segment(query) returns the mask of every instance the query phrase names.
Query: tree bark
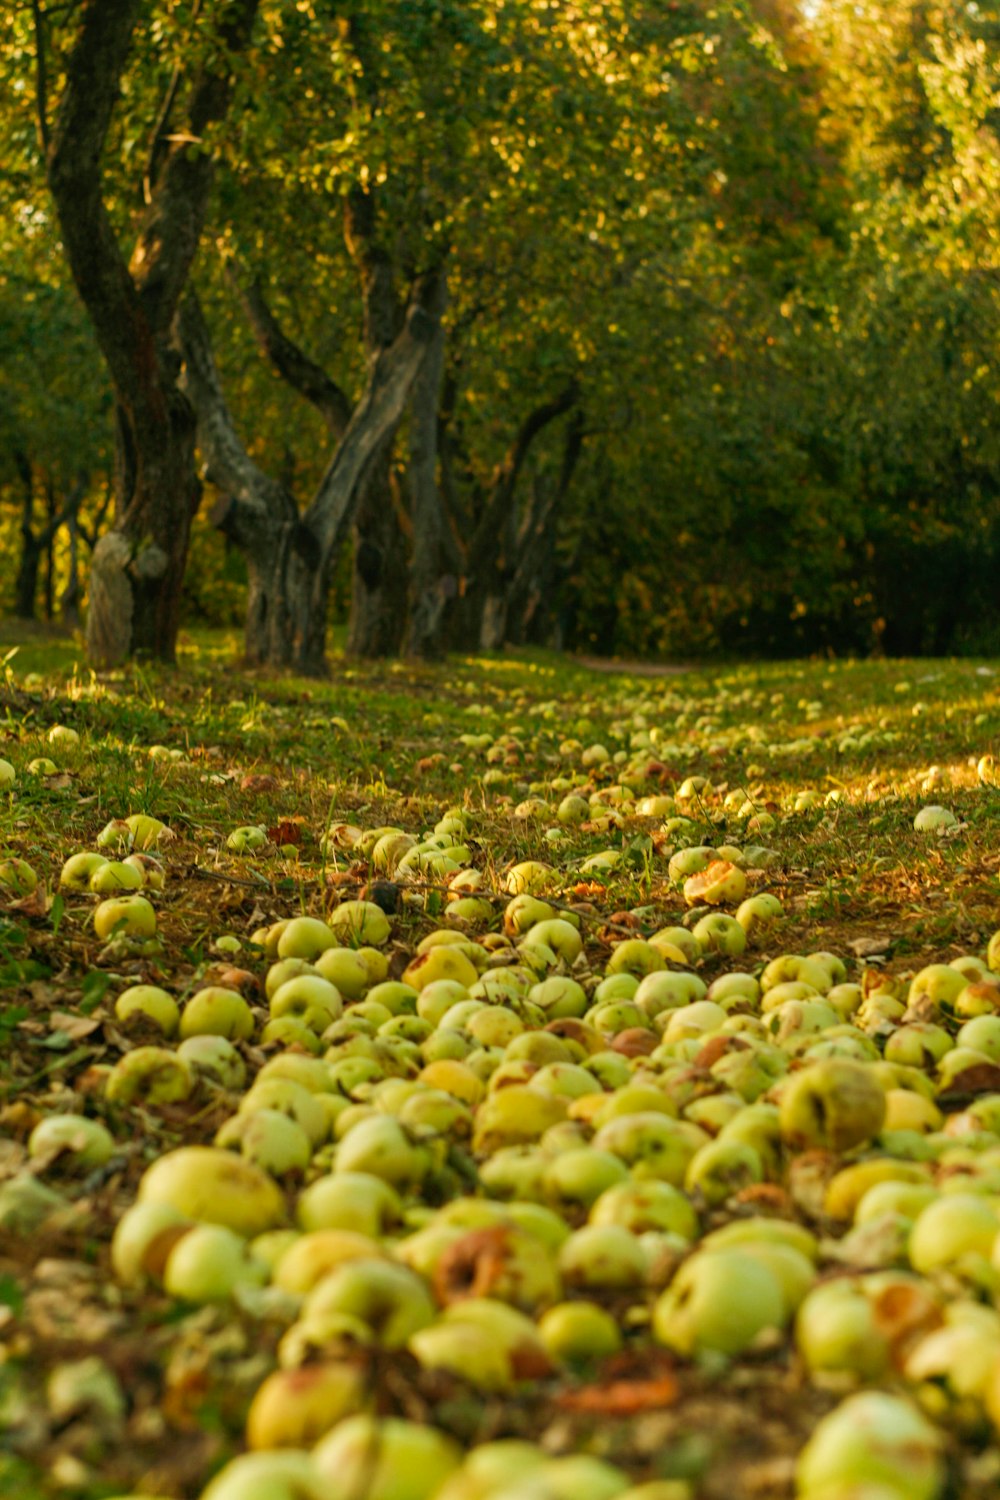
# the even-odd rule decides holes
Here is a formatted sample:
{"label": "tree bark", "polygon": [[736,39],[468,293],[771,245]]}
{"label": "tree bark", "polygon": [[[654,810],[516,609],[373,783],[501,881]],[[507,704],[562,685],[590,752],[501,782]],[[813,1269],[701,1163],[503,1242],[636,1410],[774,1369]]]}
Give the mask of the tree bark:
{"label": "tree bark", "polygon": [[59,600],[60,617],[63,627],[70,632],[79,629],[80,617],[79,536],[80,532],[77,516],[74,514],[68,518],[69,546],[68,573],[67,581]]}
{"label": "tree bark", "polygon": [[55,537],[64,524],[75,525],[76,516],[85,494],[87,483],[85,476],[80,476],[73,486],[63,508],[57,511],[51,479],[46,480],[47,523],[39,534],[34,531],[34,475],[30,461],[24,451],[15,451],[14,459],[23,487],[21,530],[22,545],[15,585],[15,616],[32,621],[36,616],[38,576],[42,558],[47,558],[45,586],[45,613],[48,620],[53,618],[53,567],[52,548]]}
{"label": "tree bark", "polygon": [[406,543],[401,526],[397,478],[392,469],[395,431],[391,431],[374,459],[362,486],[354,524],[354,555],[351,599],[346,647],[347,654],[369,659],[398,655],[406,623],[407,591],[406,587],[407,569]]}
{"label": "tree bark", "polygon": [[[346,652],[366,659],[398,654],[405,626],[406,594],[406,545],[400,522],[400,507],[391,463],[396,429],[391,431],[372,462],[362,487],[355,516],[351,597]],[[398,296],[393,259],[378,235],[375,194],[357,184],[348,194],[344,206],[344,240],[358,273],[362,293],[363,335],[368,358],[374,359],[397,338],[405,311]],[[356,28],[352,34],[356,46],[360,38]]]}
{"label": "tree bark", "polygon": [[15,584],[15,617],[26,620],[35,620],[38,569],[41,553],[41,547],[34,531],[34,474],[30,459],[23,451],[17,450],[14,454],[14,460],[22,486],[21,550]]}
{"label": "tree bark", "polygon": [[517,540],[516,562],[508,594],[507,617],[507,637],[511,644],[560,644],[552,639],[551,622],[557,618],[553,606],[558,587],[555,524],[572,482],[584,442],[583,415],[578,409],[567,423],[560,471],[549,486],[536,482],[531,503],[524,516]]}
{"label": "tree bark", "polygon": [[403,654],[428,660],[440,656],[444,648],[446,610],[456,594],[459,565],[457,549],[449,527],[438,480],[439,428],[439,407],[444,365],[444,329],[441,325],[414,388],[411,405],[408,477],[412,534],[408,621]]}
{"label": "tree bark", "polygon": [[237,0],[221,10],[213,48],[191,82],[183,118],[175,123],[171,111],[178,92],[176,76],[157,124],[146,184],[147,205],[130,261],[126,264],[104,199],[101,163],[140,11],[139,0],[83,0],[58,111],[48,138],[47,175],[70,268],[108,367],[116,399],[116,524],[93,549],[87,651],[94,665],[111,666],[136,653],[173,661],[190,527],[200,492],[194,466],[195,418],[178,384],[179,365],[170,341],[171,323],[198,247],[211,182],[213,159],[203,143],[204,132],[224,117],[231,97],[233,60],[248,44],[259,0]]}
{"label": "tree bark", "polygon": [[250,459],[227,406],[212,355],[208,332],[194,296],[186,298],[176,325],[185,360],[184,389],[197,413],[199,444],[212,482],[224,493],[212,519],[247,556],[250,579],[246,640],[248,657],[254,662],[293,668],[310,676],[325,672],[326,618],[332,567],[352,525],[366,476],[397,427],[439,322],[441,273],[436,271],[417,280],[405,321],[395,341],[371,359],[364,392],[355,406],[310,505],[301,516],[294,497]]}
{"label": "tree bark", "polygon": [[467,547],[465,573],[462,586],[464,606],[458,615],[465,646],[475,641],[482,650],[499,650],[507,639],[510,592],[517,571],[519,526],[517,492],[519,478],[533,443],[544,430],[578,403],[580,390],[574,379],[556,397],[534,409],[526,418],[500,464],[496,467],[488,493],[479,506],[475,527]]}

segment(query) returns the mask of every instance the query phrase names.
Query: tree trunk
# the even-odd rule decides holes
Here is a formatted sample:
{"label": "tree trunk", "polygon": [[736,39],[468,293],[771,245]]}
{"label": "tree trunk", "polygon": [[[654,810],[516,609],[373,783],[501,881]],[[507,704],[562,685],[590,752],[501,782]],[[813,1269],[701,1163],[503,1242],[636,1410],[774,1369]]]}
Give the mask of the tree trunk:
{"label": "tree trunk", "polygon": [[248,597],[245,635],[246,659],[250,665],[286,668],[310,676],[321,675],[325,669],[326,605],[329,585],[319,578],[314,555],[302,545],[297,522],[274,527],[272,546],[247,552],[248,574]]}
{"label": "tree trunk", "polygon": [[474,531],[467,548],[463,608],[460,613],[462,634],[478,637],[479,650],[500,650],[507,638],[510,592],[517,574],[520,530],[517,506],[517,487],[523,465],[536,438],[553,422],[577,405],[580,390],[574,380],[556,397],[531,411],[495,472],[490,489],[480,507]]}
{"label": "tree trunk", "polygon": [[363,486],[354,524],[354,556],[350,612],[346,650],[351,655],[370,659],[398,655],[406,622],[406,546],[400,523],[396,478],[393,472],[393,432],[376,456]]}
{"label": "tree trunk", "polygon": [[195,420],[184,395],[159,379],[145,394],[150,405],[159,409],[160,440],[148,429],[138,438],[136,416],[120,405],[115,526],[98,541],[92,556],[86,637],[88,656],[95,665],[111,666],[133,655],[173,662],[180,619],[181,593],[192,521],[201,494],[194,463]]}
{"label": "tree trunk", "polygon": [[300,516],[294,498],[251,459],[240,438],[224,398],[207,331],[195,297],[186,298],[177,323],[185,360],[184,387],[198,412],[198,439],[212,481],[225,492],[212,518],[247,556],[251,583],[247,623],[247,649],[250,659],[319,676],[325,669],[326,616],[332,567],[353,523],[365,481],[382,452],[391,452],[391,441],[436,330],[440,312],[440,272],[432,272],[416,283],[403,326],[393,343],[370,360],[365,391],[354,408],[309,508]]}
{"label": "tree trunk", "polygon": [[66,585],[60,597],[60,618],[64,628],[68,631],[76,631],[80,625],[79,528],[77,517],[74,513],[68,520],[69,544],[68,575]]}
{"label": "tree trunk", "polygon": [[50,625],[54,617],[54,539],[61,521],[57,520],[56,499],[52,479],[48,476],[45,487],[46,507],[46,528],[40,541],[42,545],[45,565],[44,572],[43,600],[45,619]]}
{"label": "tree trunk", "polygon": [[409,610],[404,655],[428,659],[440,656],[443,652],[446,610],[456,592],[457,550],[450,532],[437,477],[439,406],[444,364],[444,330],[441,324],[414,389],[411,404],[409,467],[410,511],[413,538],[409,585]]}
{"label": "tree trunk", "polygon": [[[233,59],[248,46],[259,0],[239,0],[219,9],[214,48],[207,48],[187,94],[183,119],[173,119],[179,73],[174,76],[155,127],[143,189],[147,206],[130,262],[126,264],[104,197],[102,160],[140,10],[139,0],[83,0],[57,116],[48,139],[43,92],[39,87],[39,107],[49,183],[71,272],[107,363],[117,402],[115,527],[98,542],[93,554],[87,634],[88,653],[93,664],[111,667],[135,653],[174,660],[182,583],[191,522],[199,492],[194,463],[195,418],[178,384],[179,362],[170,342],[170,328],[198,247],[212,179],[213,159],[204,137],[226,114],[231,96]],[[38,19],[39,78],[44,77],[45,27]]]}
{"label": "tree trunk", "polygon": [[551,644],[550,623],[558,619],[552,607],[558,586],[555,521],[571,484],[583,446],[584,432],[582,413],[577,409],[566,426],[563,455],[559,473],[553,478],[536,477],[530,503],[522,521],[515,548],[515,565],[507,593],[506,630],[510,644]]}
{"label": "tree trunk", "polygon": [[18,619],[34,620],[37,594],[37,580],[42,548],[34,530],[34,476],[30,460],[26,454],[19,450],[14,452],[14,459],[23,488],[21,530],[22,544],[15,584],[15,614]]}

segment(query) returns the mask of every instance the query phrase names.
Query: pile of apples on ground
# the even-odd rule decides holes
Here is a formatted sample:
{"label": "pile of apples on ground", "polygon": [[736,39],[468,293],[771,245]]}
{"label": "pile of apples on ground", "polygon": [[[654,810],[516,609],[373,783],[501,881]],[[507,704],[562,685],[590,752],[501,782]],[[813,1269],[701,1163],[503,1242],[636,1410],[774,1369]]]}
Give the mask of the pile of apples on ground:
{"label": "pile of apples on ground", "polygon": [[[983,952],[927,966],[902,983],[870,969],[854,980],[836,953],[781,954],[759,969],[747,946],[781,930],[782,902],[760,887],[769,864],[765,847],[678,847],[668,873],[698,919],[636,937],[620,926],[595,962],[594,909],[563,894],[559,872],[540,860],[515,863],[494,892],[471,861],[471,814],[451,807],[422,839],[398,827],[331,827],[329,842],[364,861],[392,900],[344,899],[323,919],[301,915],[216,945],[231,971],[183,1001],[162,984],[127,984],[114,997],[117,1021],[154,1036],[103,1070],[103,1110],[44,1118],[29,1140],[30,1156],[85,1175],[115,1156],[110,1120],[214,1091],[232,1105],[212,1144],[184,1145],[151,1162],[113,1235],[111,1263],[125,1288],[155,1287],[187,1304],[224,1302],[286,1322],[276,1366],[255,1392],[246,1423],[246,1449],[206,1485],[203,1500],[608,1500],[682,1500],[696,1491],[687,1479],[636,1479],[591,1454],[556,1455],[514,1437],[463,1449],[444,1429],[374,1412],[365,1350],[405,1351],[420,1370],[448,1372],[485,1397],[514,1396],[599,1377],[603,1362],[626,1348],[670,1351],[678,1368],[722,1369],[743,1357],[799,1360],[808,1377],[844,1396],[818,1424],[795,1464],[800,1500],[931,1500],[944,1494],[955,1437],[1000,1426],[1000,1088],[949,1108],[966,1079],[993,1076],[1000,1059],[1000,932]],[[61,876],[65,901],[100,897],[90,920],[112,957],[158,956],[157,911],[173,835],[158,819],[138,815],[110,823],[94,850],[67,858]],[[448,887],[443,914],[390,977],[396,902],[412,877]],[[8,893],[30,894],[36,875],[22,859],[0,864]],[[228,849],[248,856],[267,845],[261,828],[233,832]],[[244,1043],[268,1059],[250,1076]]]}

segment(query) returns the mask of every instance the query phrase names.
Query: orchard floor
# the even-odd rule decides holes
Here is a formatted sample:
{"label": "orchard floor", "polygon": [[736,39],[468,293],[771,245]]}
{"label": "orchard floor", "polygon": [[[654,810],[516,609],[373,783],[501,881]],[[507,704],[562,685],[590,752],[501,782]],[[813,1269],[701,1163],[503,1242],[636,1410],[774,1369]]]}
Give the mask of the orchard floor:
{"label": "orchard floor", "polygon": [[[983,954],[1000,921],[1000,789],[987,757],[1000,751],[1000,664],[974,661],[793,662],[718,668],[657,669],[528,653],[417,667],[335,661],[324,683],[243,673],[230,664],[236,635],[188,637],[176,672],[146,668],[94,677],[69,642],[18,636],[0,623],[0,654],[17,644],[0,681],[0,756],[16,769],[14,788],[0,790],[0,851],[27,860],[41,883],[29,896],[0,892],[0,1494],[22,1500],[95,1500],[134,1493],[197,1500],[209,1477],[241,1448],[247,1411],[288,1325],[287,1308],[262,1302],[192,1305],[169,1298],[156,1283],[122,1287],[110,1266],[110,1237],[151,1161],[182,1144],[209,1144],[239,1099],[203,1084],[183,1103],[108,1103],[107,1075],[135,1047],[164,1039],[116,1017],[115,998],[126,985],[150,981],[183,999],[233,965],[214,945],[223,933],[239,937],[256,1032],[239,1046],[250,1077],[278,1048],[260,1037],[268,1012],[258,989],[269,963],[249,935],[285,917],[323,914],[382,874],[399,902],[386,955],[397,978],[423,937],[443,924],[449,897],[442,874],[377,872],[350,832],[321,849],[327,828],[429,830],[452,807],[465,819],[463,867],[475,869],[491,915],[470,923],[470,938],[501,930],[510,865],[533,858],[552,867],[546,892],[579,916],[585,948],[573,972],[592,989],[621,940],[693,920],[669,859],[681,847],[726,845],[767,851],[746,873],[749,892],[772,892],[785,915],[752,931],[739,957],[707,951],[691,965],[706,984],[732,970],[757,974],[779,954],[833,953],[852,982],[905,996],[910,977],[927,965]],[[773,1331],[738,1358],[688,1357],[649,1341],[650,1292],[588,1290],[627,1330],[619,1353],[508,1393],[485,1395],[459,1374],[423,1369],[409,1352],[361,1352],[375,1408],[442,1427],[467,1447],[500,1435],[530,1436],[552,1453],[595,1453],[637,1480],[677,1478],[703,1499],[792,1496],[796,1458],[817,1422],[853,1385],[849,1374],[810,1375],[790,1331]],[[156,903],[161,952],[138,957],[101,944],[90,923],[95,897],[59,889],[64,859],[94,846],[108,820],[142,812],[163,820],[175,837],[161,850],[167,881]],[[767,1211],[806,1223],[822,1244],[818,1276],[871,1270],[879,1247],[837,1251],[848,1226],[829,1221],[823,1192],[838,1162],[816,1152],[812,1173],[791,1162],[726,1198],[694,1196],[704,1234],[732,1219]],[[995,1497],[1000,1475],[994,1427],[979,1407],[917,1388],[891,1360],[874,1384],[928,1401],[941,1425],[948,1471],[941,1497]],[[95,1170],[73,1170],[72,1155],[31,1158],[27,1140],[41,1119],[67,1111],[105,1122],[115,1142],[112,1158]],[[946,1118],[1000,1088],[1000,1067],[937,1088],[937,1106]],[[995,1293],[950,1273],[931,1279],[943,1299],[966,1293],[990,1304]],[[264,849],[241,857],[226,847],[231,831],[251,824],[268,830]],[[926,804],[943,804],[955,818],[941,833],[916,832],[913,817]],[[640,812],[647,797],[672,797],[689,824],[663,832],[666,811]],[[461,1142],[465,1181],[449,1179],[454,1194],[476,1191],[477,1152]],[[562,822],[556,809],[574,791],[592,802],[584,820]],[[10,1190],[27,1175],[47,1190],[26,1206]],[[880,1048],[897,1022],[890,1017],[866,1032]],[[57,724],[77,730],[78,745],[48,738]],[[32,774],[28,763],[50,755],[55,774]],[[285,1178],[290,1216],[301,1181]],[[698,1062],[701,1096],[717,1087]]]}

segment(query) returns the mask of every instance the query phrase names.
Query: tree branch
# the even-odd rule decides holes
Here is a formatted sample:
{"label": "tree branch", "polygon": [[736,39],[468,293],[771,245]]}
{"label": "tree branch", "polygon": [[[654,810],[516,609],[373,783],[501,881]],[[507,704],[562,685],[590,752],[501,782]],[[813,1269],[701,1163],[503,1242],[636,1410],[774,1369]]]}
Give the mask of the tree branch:
{"label": "tree branch", "polygon": [[377,451],[402,418],[412,386],[435,335],[443,306],[444,278],[442,270],[435,270],[420,278],[414,288],[403,329],[389,347],[380,351],[370,362],[368,380],[341,441],[304,519],[319,542],[321,560],[328,561],[342,542],[352,518],[366,471]]}
{"label": "tree branch", "polygon": [[[192,291],[185,298],[174,323],[184,360],[181,384],[196,413],[198,443],[207,466],[208,478],[223,491],[230,505],[238,504],[262,517],[272,516],[274,520],[299,518],[297,508],[287,489],[269,476],[251,459],[238,433],[223,392],[212,350],[210,336],[196,293]],[[226,512],[216,507],[216,525],[222,525]]]}
{"label": "tree branch", "polygon": [[226,115],[234,86],[232,60],[247,48],[260,0],[233,0],[225,7],[210,49],[193,82],[184,129],[171,138],[166,149],[158,154],[159,165],[148,187],[150,202],[129,265],[151,325],[165,336],[173,319],[199,243],[215,163],[204,143],[205,132]]}
{"label": "tree branch", "polygon": [[86,493],[88,476],[80,475],[70,491],[69,495],[61,511],[51,519],[37,539],[37,547],[44,550],[50,544],[61,527],[72,519],[79,510]]}
{"label": "tree branch", "polygon": [[95,333],[117,389],[124,391],[136,386],[136,363],[149,367],[156,361],[149,333],[102,197],[101,158],[137,18],[139,0],[123,0],[110,6],[99,0],[86,0],[77,37],[68,61],[66,81],[46,155],[48,178],[73,279],[93,321]]}
{"label": "tree branch", "polygon": [[230,261],[226,267],[227,279],[239,297],[259,347],[281,377],[318,410],[334,438],[341,438],[351,418],[351,403],[341,388],[284,331],[265,300],[259,277],[247,285],[239,277]]}
{"label": "tree branch", "polygon": [[364,303],[364,337],[370,356],[387,347],[397,335],[402,314],[395,286],[395,277],[391,257],[379,241],[377,234],[375,197],[373,192],[356,184],[346,195],[344,210],[344,239],[349,254],[359,273]]}
{"label": "tree branch", "polygon": [[492,483],[471,543],[469,554],[475,571],[475,560],[486,550],[495,551],[498,538],[509,544],[516,542],[516,513],[514,509],[514,496],[519,475],[532,444],[543,430],[578,403],[580,391],[574,378],[556,397],[534,409],[523,422],[513,442],[494,472]]}

